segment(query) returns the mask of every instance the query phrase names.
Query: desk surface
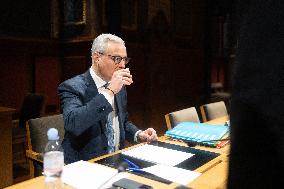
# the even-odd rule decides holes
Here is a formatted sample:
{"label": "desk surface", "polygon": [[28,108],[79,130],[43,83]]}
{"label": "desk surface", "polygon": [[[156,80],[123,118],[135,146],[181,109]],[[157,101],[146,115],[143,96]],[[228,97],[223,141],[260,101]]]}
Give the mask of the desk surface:
{"label": "desk surface", "polygon": [[[215,152],[221,153],[221,155],[195,170],[203,174],[188,185],[189,187],[199,189],[199,188],[206,189],[218,188],[218,189],[222,188],[226,188],[228,164],[229,144],[223,148],[219,149],[215,148],[210,148],[202,146],[198,146],[194,148]],[[136,175],[131,174],[130,179],[135,180],[139,182],[153,186],[154,189],[172,189],[179,185],[176,183],[169,184],[169,185],[155,181]],[[45,177],[41,176],[36,178],[28,180],[6,188],[7,189],[18,189],[39,188],[43,188],[43,181]],[[169,140],[169,138],[165,136],[161,136],[163,137],[159,137],[159,141],[186,146],[186,144],[178,141]],[[220,118],[207,122],[213,124],[224,124],[226,120],[228,120],[227,116]],[[120,153],[121,151],[114,152],[116,153],[106,155],[90,160],[90,162],[95,162],[101,159],[105,158],[114,154]],[[66,186],[65,188],[70,189],[70,186]],[[127,149],[135,147],[135,145],[128,148]],[[138,144],[139,145],[143,144]]]}

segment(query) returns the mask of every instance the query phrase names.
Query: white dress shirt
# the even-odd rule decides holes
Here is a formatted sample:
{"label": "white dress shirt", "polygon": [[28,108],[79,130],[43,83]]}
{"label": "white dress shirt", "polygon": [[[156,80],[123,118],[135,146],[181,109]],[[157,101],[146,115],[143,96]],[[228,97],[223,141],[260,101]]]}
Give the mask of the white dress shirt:
{"label": "white dress shirt", "polygon": [[[120,136],[120,132],[119,125],[118,116],[116,113],[116,108],[114,104],[114,96],[109,95],[106,91],[102,90],[104,89],[104,85],[108,82],[105,81],[101,78],[94,72],[92,68],[90,68],[90,73],[97,87],[99,93],[100,93],[105,96],[105,97],[107,100],[111,105],[114,111],[111,112],[113,120],[113,123],[114,137],[115,151],[119,150]],[[141,130],[140,130],[136,132],[134,136],[134,141],[137,142],[138,142],[138,135]]]}
{"label": "white dress shirt", "polygon": [[107,100],[111,105],[114,111],[111,112],[112,116],[112,123],[114,133],[114,137],[115,151],[119,150],[120,136],[120,132],[119,125],[118,116],[116,113],[116,111],[114,103],[114,96],[109,95],[105,90],[104,92],[104,85],[108,82],[106,82],[102,79],[94,72],[92,68],[90,68],[90,73],[97,87],[99,93],[100,93],[105,96],[105,97]]}

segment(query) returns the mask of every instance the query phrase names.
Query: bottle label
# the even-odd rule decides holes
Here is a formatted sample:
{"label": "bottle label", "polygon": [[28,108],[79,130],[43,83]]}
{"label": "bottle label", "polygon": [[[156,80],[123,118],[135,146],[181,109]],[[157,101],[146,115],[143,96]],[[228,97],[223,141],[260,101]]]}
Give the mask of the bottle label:
{"label": "bottle label", "polygon": [[47,176],[56,175],[60,176],[61,173],[64,165],[64,156],[63,152],[59,151],[51,151],[46,153],[45,152],[43,161],[44,167],[44,174]]}

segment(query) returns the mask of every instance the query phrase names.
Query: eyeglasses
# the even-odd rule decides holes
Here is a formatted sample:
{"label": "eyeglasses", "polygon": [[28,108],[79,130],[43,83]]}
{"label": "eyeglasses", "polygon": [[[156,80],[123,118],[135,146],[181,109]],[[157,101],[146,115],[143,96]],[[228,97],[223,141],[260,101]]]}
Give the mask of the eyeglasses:
{"label": "eyeglasses", "polygon": [[111,60],[112,59],[115,64],[120,64],[123,59],[124,61],[126,66],[126,64],[128,64],[131,58],[127,57],[115,56],[110,55],[99,52],[98,51],[99,54],[108,56]]}

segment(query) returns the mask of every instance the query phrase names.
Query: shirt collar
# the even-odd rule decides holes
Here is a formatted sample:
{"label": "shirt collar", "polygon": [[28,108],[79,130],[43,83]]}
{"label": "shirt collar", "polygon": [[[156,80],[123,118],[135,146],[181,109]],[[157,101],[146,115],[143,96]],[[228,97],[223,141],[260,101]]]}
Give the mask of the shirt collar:
{"label": "shirt collar", "polygon": [[92,68],[91,66],[90,71],[91,76],[95,83],[98,89],[104,86],[107,82],[105,81],[96,74]]}

